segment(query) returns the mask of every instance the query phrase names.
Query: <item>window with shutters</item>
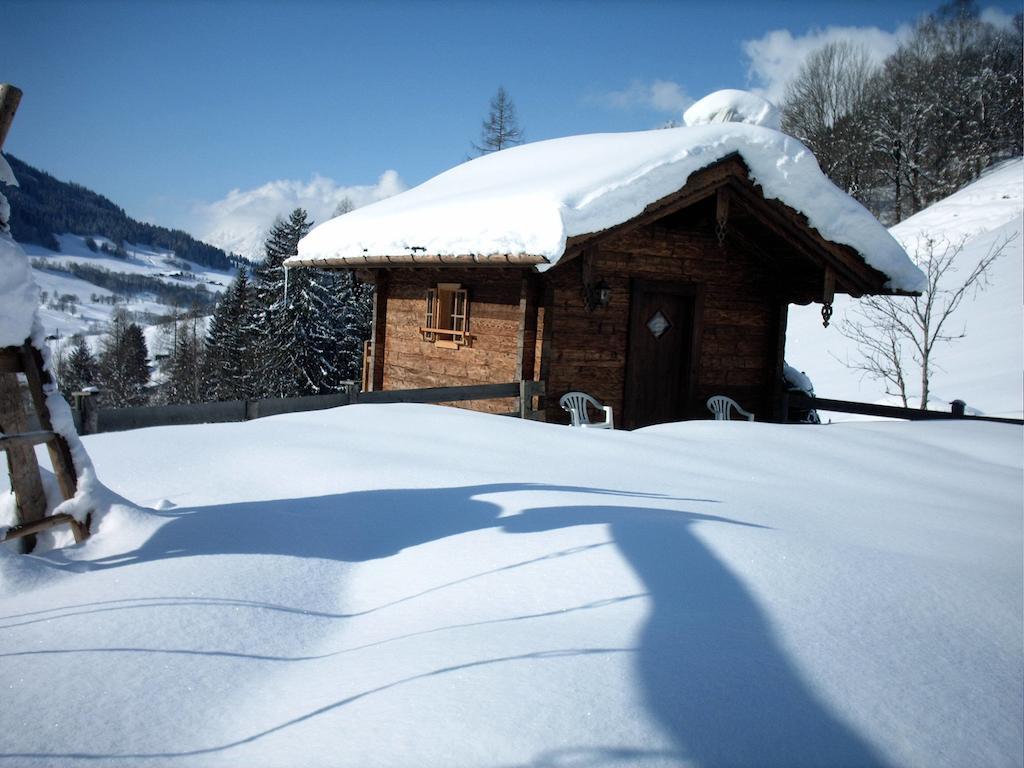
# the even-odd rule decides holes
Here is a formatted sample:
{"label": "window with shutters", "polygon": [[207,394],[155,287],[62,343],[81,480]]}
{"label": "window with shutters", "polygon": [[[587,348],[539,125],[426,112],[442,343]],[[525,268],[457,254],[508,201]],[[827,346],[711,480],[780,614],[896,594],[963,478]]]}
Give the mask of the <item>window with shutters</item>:
{"label": "window with shutters", "polygon": [[424,325],[419,329],[424,340],[432,342],[439,347],[456,349],[469,343],[470,339],[468,332],[468,291],[456,283],[438,283],[436,287],[426,290],[426,308]]}

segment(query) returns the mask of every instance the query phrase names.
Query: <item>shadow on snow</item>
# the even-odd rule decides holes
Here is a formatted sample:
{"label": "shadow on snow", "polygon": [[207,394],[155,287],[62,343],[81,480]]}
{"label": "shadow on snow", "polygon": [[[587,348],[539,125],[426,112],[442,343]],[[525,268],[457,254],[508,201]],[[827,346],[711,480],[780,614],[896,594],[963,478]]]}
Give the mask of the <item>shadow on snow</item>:
{"label": "shadow on snow", "polygon": [[[673,741],[678,754],[650,753],[660,759],[692,760],[708,765],[880,765],[881,757],[810,691],[776,639],[760,607],[741,583],[693,533],[692,524],[749,525],[718,516],[678,510],[608,504],[534,508],[503,518],[499,505],[477,497],[497,493],[536,491],[641,499],[646,496],[587,488],[526,484],[499,484],[454,488],[365,491],[314,498],[253,502],[159,513],[170,520],[136,551],[87,563],[62,560],[57,552],[47,558],[56,567],[87,570],[122,567],[137,562],[215,554],[263,554],[360,562],[389,556],[407,548],[470,531],[495,528],[511,534],[546,531],[581,525],[608,525],[614,543],[644,583],[651,610],[636,648],[569,648],[472,661],[427,671],[343,698],[274,726],[227,743],[181,752],[121,754],[55,753],[0,753],[0,758],[162,759],[220,752],[256,740],[378,693],[415,681],[473,667],[564,656],[627,654],[634,655],[647,707]],[[286,611],[342,620],[377,611],[474,578],[603,545],[593,544],[471,575],[355,614],[332,614],[267,603],[216,598],[160,598],[102,601],[0,618],[0,628],[68,618],[85,613],[192,604]],[[640,753],[612,746],[603,749],[544,753],[532,765],[556,764],[568,753],[596,766],[644,759]],[[134,648],[29,650],[7,656],[77,653],[170,653],[219,655],[225,652]],[[411,633],[417,635],[475,625],[549,616],[539,613]],[[628,594],[569,609],[598,610],[606,605],[645,596]],[[301,662],[317,657],[269,657],[229,654],[268,661]],[[648,497],[666,501],[707,504],[715,500]],[[359,650],[351,647],[325,656]]]}

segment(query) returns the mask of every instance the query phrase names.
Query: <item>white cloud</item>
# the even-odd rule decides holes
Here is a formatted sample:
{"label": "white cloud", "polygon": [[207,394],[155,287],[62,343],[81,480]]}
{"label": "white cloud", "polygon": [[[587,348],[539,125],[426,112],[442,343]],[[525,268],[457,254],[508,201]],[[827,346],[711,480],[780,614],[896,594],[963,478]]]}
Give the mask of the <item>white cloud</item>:
{"label": "white cloud", "polygon": [[325,177],[315,174],[310,181],[286,180],[271,181],[256,188],[247,190],[233,189],[221,200],[196,206],[195,219],[199,238],[224,249],[251,258],[260,259],[267,232],[277,216],[286,217],[294,208],[303,207],[313,221],[321,222],[331,218],[337,206],[343,199],[348,198],[357,208],[404,191],[407,187],[395,170],[386,170],[375,184],[345,186]]}
{"label": "white cloud", "polygon": [[830,42],[846,40],[863,46],[873,62],[880,64],[891,54],[895,52],[901,40],[907,38],[913,29],[908,25],[903,25],[894,32],[889,32],[876,27],[829,27],[814,30],[804,35],[794,36],[789,30],[774,30],[757,39],[744,41],[742,45],[744,53],[749,60],[748,76],[752,90],[777,105],[781,103],[787,83],[796,75],[807,56],[815,50]]}
{"label": "white cloud", "polygon": [[1014,21],[1014,16],[997,7],[988,7],[983,10],[980,15],[981,20],[994,25],[998,28],[1005,29],[1012,29]]}
{"label": "white cloud", "polygon": [[660,79],[647,83],[635,79],[626,89],[606,93],[598,100],[608,106],[619,109],[649,108],[659,112],[680,114],[695,102],[678,83]]}

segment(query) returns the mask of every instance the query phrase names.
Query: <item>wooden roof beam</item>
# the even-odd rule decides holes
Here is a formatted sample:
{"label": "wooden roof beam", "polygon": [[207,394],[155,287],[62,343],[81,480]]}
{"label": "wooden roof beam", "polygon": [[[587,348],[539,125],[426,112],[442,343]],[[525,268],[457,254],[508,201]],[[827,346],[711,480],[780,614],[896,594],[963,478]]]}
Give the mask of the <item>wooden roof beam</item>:
{"label": "wooden roof beam", "polygon": [[462,266],[466,267],[483,266],[534,266],[549,262],[544,256],[532,254],[467,254],[449,255],[417,253],[390,255],[368,255],[352,257],[290,257],[289,267],[312,267],[322,269],[356,269],[384,267],[423,266]]}

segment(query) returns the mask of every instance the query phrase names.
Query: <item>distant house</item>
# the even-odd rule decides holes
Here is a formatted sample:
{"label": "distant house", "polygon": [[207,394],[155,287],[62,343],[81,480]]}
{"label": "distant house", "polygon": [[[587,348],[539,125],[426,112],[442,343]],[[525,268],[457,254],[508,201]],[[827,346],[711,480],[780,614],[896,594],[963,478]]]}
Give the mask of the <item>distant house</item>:
{"label": "distant house", "polygon": [[[722,108],[717,102],[687,113],[688,127],[636,133],[577,136],[521,146],[469,161],[405,193],[326,222],[310,232],[287,265],[353,269],[376,285],[375,319],[366,384],[371,390],[398,389],[539,379],[547,382],[547,419],[565,421],[556,401],[566,390],[583,390],[615,408],[617,424],[627,428],[708,415],[703,402],[713,394],[727,394],[766,421],[779,416],[788,304],[818,302],[830,308],[834,293],[861,295],[919,291],[922,276],[893,238],[861,205],[830,183],[802,144],[764,125],[765,102],[741,93]],[[476,403],[476,408],[509,411],[511,403]]]}

